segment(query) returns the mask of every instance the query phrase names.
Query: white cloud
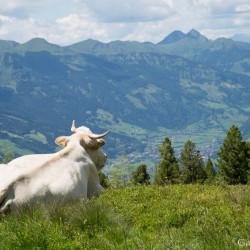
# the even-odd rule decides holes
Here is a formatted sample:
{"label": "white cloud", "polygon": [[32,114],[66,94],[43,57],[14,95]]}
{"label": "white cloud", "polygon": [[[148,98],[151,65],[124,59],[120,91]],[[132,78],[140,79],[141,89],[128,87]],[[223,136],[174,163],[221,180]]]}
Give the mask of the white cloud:
{"label": "white cloud", "polygon": [[125,0],[127,1],[121,0],[101,0],[103,1],[95,0],[85,0],[82,5],[86,6],[96,19],[102,22],[140,22],[156,20],[160,20],[164,19],[173,14],[173,5],[172,0],[157,0],[159,1],[151,0]]}
{"label": "white cloud", "polygon": [[98,25],[94,22],[90,20],[88,15],[79,15],[75,13],[72,13],[67,16],[57,19],[56,22],[54,29],[59,29],[61,34],[64,34],[63,37],[60,35],[63,44],[68,44],[73,42],[77,42],[82,40],[90,38],[95,39],[105,39],[106,35],[106,31],[104,27],[102,25]]}
{"label": "white cloud", "polygon": [[14,18],[12,18],[8,16],[0,15],[0,22],[9,22],[14,21]]}
{"label": "white cloud", "polygon": [[43,8],[47,5],[50,5],[54,3],[58,3],[59,5],[60,1],[58,0],[41,0],[37,1],[31,0],[7,0],[9,1],[4,0],[0,0],[1,11],[5,11],[4,12],[8,11],[10,12],[15,10],[16,9],[28,10],[31,11],[35,9],[39,9]]}
{"label": "white cloud", "polygon": [[42,0],[38,1],[30,0],[0,0],[0,39],[15,40],[19,42],[25,42],[34,37],[42,37],[46,39],[50,42],[62,45],[70,44],[91,38],[105,42],[113,40],[130,40],[158,42],[174,30],[179,30],[186,32],[193,28],[212,39],[219,37],[229,37],[237,33],[244,33],[250,35],[250,19],[249,10],[250,12],[249,0],[168,0],[91,0]]}
{"label": "white cloud", "polygon": [[241,5],[237,5],[235,9],[236,12],[250,12],[250,4],[243,4]]}
{"label": "white cloud", "polygon": [[[25,42],[27,41],[27,37],[31,38],[37,36],[36,31],[38,29],[36,29],[39,25],[39,23],[34,20],[35,19],[29,18],[24,20],[22,19],[17,19],[13,17],[5,16],[0,16],[0,24],[1,22],[0,31],[0,37],[4,36],[6,40],[15,40]],[[13,35],[18,38],[19,39],[13,39]]]}
{"label": "white cloud", "polygon": [[202,6],[206,8],[209,12],[211,16],[216,15],[226,16],[227,15],[233,15],[238,13],[236,12],[240,12],[249,11],[250,9],[249,0],[236,0],[238,1],[232,0],[226,0],[228,1],[222,0],[193,0],[194,5],[198,6]]}

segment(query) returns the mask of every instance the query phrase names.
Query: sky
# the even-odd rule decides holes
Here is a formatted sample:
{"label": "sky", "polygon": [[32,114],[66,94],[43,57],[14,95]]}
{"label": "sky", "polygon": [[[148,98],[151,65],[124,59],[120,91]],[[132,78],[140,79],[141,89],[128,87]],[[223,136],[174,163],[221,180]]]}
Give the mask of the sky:
{"label": "sky", "polygon": [[160,41],[173,31],[179,30],[185,33],[189,32],[191,29],[195,29],[210,39],[216,39],[220,37],[230,37],[236,34],[244,34],[250,37],[250,0],[41,0],[37,1],[31,0],[0,0],[0,40],[9,40],[24,43],[35,37],[43,38],[52,43],[63,46],[72,44],[89,39],[94,39],[103,42],[108,42],[116,40],[129,41],[137,41],[142,42],[149,41],[155,43]]}

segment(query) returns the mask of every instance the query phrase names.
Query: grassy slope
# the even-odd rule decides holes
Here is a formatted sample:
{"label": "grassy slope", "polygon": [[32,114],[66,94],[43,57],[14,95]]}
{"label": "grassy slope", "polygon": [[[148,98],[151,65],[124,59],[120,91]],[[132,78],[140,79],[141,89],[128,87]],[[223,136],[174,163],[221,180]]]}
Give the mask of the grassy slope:
{"label": "grassy slope", "polygon": [[0,219],[0,235],[1,249],[123,249],[238,249],[238,239],[244,239],[249,241],[250,229],[250,186],[236,186],[224,187],[193,185],[177,185],[163,188],[159,187],[130,187],[108,190],[101,197],[82,203],[74,203],[61,207],[53,206],[39,209],[29,208],[23,213],[16,213]]}

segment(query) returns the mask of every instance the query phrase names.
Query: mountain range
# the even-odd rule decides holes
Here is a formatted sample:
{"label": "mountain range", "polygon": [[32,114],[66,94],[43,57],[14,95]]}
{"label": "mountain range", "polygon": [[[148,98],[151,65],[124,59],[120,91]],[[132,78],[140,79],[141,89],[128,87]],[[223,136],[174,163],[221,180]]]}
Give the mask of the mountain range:
{"label": "mountain range", "polygon": [[191,139],[198,144],[205,156],[213,156],[230,126],[235,123],[242,129],[244,138],[249,138],[250,124],[250,44],[222,38],[211,41],[194,29],[186,34],[180,31],[174,31],[157,44],[148,42],[142,43],[134,41],[115,41],[104,43],[91,39],[64,47],[52,44],[41,38],[35,38],[23,44],[12,41],[0,40],[0,152],[11,150],[17,155],[48,152],[57,150],[54,141],[57,136],[70,134],[71,123],[74,118],[77,125],[84,125],[89,127],[96,133],[110,130],[105,150],[112,160],[124,154],[134,161],[148,160],[152,162],[157,162],[158,147],[165,137],[170,137],[176,150],[180,150],[185,140]]}

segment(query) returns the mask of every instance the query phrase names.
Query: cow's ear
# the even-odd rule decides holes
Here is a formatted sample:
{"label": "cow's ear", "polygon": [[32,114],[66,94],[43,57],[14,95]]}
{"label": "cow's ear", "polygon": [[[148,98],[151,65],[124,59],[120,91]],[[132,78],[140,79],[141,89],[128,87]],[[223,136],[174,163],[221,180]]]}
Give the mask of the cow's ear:
{"label": "cow's ear", "polygon": [[69,141],[69,137],[67,136],[61,136],[57,138],[56,137],[55,143],[60,146],[65,147],[66,147]]}

